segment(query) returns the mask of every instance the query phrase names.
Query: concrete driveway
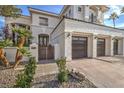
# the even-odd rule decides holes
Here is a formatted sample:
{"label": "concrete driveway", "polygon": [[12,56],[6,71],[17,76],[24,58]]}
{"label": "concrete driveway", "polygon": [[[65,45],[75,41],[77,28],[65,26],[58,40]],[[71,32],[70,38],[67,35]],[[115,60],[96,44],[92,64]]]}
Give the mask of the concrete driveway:
{"label": "concrete driveway", "polygon": [[[124,87],[124,57],[120,56],[117,56],[113,57],[100,57],[96,59],[86,59],[74,60],[71,62],[67,62],[67,66],[69,70],[73,69],[77,72],[79,72],[85,75],[87,78],[88,79],[92,82],[98,87],[103,88],[119,88]],[[58,69],[56,63],[50,62],[52,63],[42,64],[38,64],[38,65],[37,69],[36,74],[35,76],[37,77],[43,75],[55,73],[59,72],[58,71]]]}
{"label": "concrete driveway", "polygon": [[[102,57],[98,59],[89,59],[73,60],[72,62],[68,63],[68,68],[71,69],[73,68],[74,69],[78,72],[82,73],[83,74],[92,82],[98,87],[105,88],[103,87],[110,88],[115,88],[113,87],[119,88],[124,87],[124,57],[117,56],[119,57]],[[102,60],[103,59],[105,60]]]}

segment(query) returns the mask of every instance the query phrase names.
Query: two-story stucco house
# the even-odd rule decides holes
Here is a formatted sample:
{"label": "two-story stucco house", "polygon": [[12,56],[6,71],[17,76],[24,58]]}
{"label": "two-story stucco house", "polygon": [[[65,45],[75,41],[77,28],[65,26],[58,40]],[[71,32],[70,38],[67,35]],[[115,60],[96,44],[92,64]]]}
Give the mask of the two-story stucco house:
{"label": "two-story stucco house", "polygon": [[[10,18],[6,18],[6,25],[10,28],[14,25],[27,27],[32,32],[33,40],[29,43],[36,43],[38,46],[38,51],[34,52],[38,55],[38,60],[51,59],[56,59],[62,57],[66,57],[69,62],[73,59],[84,58],[92,58],[100,56],[109,56],[120,55],[124,55],[124,31],[120,29],[109,27],[104,25],[104,13],[110,9],[106,6],[102,5],[66,5],[68,6],[64,6],[60,14],[56,14],[49,12],[36,9],[32,8],[29,8],[30,16],[20,16],[22,17],[15,19],[17,20]],[[16,36],[12,32],[13,41],[15,40]]]}

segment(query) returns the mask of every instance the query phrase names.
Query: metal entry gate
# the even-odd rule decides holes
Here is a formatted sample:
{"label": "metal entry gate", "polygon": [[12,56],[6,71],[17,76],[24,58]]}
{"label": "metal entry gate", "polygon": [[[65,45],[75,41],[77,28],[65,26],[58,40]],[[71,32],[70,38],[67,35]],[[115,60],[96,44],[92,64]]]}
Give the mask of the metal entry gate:
{"label": "metal entry gate", "polygon": [[38,50],[39,54],[39,60],[45,60],[50,59],[54,59],[54,46],[49,45],[49,36],[45,34],[41,34],[40,36],[39,34],[39,52]]}
{"label": "metal entry gate", "polygon": [[72,39],[72,59],[82,58],[87,57],[87,37],[75,36],[73,36]]}
{"label": "metal entry gate", "polygon": [[39,60],[45,60],[50,59],[54,59],[54,47],[52,46],[46,46],[48,47],[43,46],[39,46]]}

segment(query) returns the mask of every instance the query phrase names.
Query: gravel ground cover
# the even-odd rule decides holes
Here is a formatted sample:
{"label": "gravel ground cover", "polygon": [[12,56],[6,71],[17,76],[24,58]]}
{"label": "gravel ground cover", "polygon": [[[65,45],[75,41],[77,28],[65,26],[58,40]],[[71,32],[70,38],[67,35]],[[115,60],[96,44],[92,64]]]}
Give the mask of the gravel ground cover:
{"label": "gravel ground cover", "polygon": [[36,78],[35,79],[33,83],[33,86],[31,87],[36,88],[96,88],[96,86],[94,84],[84,77],[81,76],[81,78],[76,76],[76,75],[69,74],[69,78],[68,82],[66,82],[62,84],[58,82],[57,78],[57,74],[50,74],[52,75],[47,75]]}
{"label": "gravel ground cover", "polygon": [[[32,84],[32,88],[95,88],[96,86],[82,75],[76,75],[78,74],[71,73],[70,75],[69,73],[69,78],[68,82],[61,84],[58,82],[57,78],[57,74],[52,74],[41,76],[36,77],[33,82]],[[20,70],[15,70],[11,68],[7,68],[0,65],[0,87],[3,88],[12,88],[13,86],[14,84],[15,86],[16,77],[20,72]]]}
{"label": "gravel ground cover", "polygon": [[7,68],[3,67],[0,66],[0,68],[3,70],[0,70],[0,87],[2,88],[6,88],[13,87],[13,86],[15,83],[16,77],[20,71],[15,70],[11,68]]}

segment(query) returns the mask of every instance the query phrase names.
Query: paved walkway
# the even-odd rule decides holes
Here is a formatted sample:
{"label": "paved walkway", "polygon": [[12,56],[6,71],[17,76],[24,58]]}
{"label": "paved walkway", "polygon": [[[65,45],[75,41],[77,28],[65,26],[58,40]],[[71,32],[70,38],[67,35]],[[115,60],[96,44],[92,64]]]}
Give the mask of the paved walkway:
{"label": "paved walkway", "polygon": [[47,64],[38,64],[37,67],[35,77],[43,76],[44,75],[53,74],[58,72],[58,68],[56,64],[57,63],[49,63]]}
{"label": "paved walkway", "polygon": [[[74,69],[74,70],[83,74],[92,82],[98,87],[102,87],[100,88],[106,87],[110,88],[111,87],[124,87],[124,63],[121,61],[123,60],[122,58],[120,63],[119,61],[114,63],[115,62],[111,63],[106,61],[104,61],[93,59],[82,59],[80,60],[73,60],[72,62],[68,62],[67,65],[68,69]],[[37,70],[36,76],[55,73],[58,71],[57,68],[57,67],[55,63],[50,63],[46,64],[39,64]],[[106,57],[109,59],[111,58]],[[104,59],[106,59],[105,56]],[[115,60],[117,60],[116,57]],[[113,58],[112,62],[114,60]]]}

